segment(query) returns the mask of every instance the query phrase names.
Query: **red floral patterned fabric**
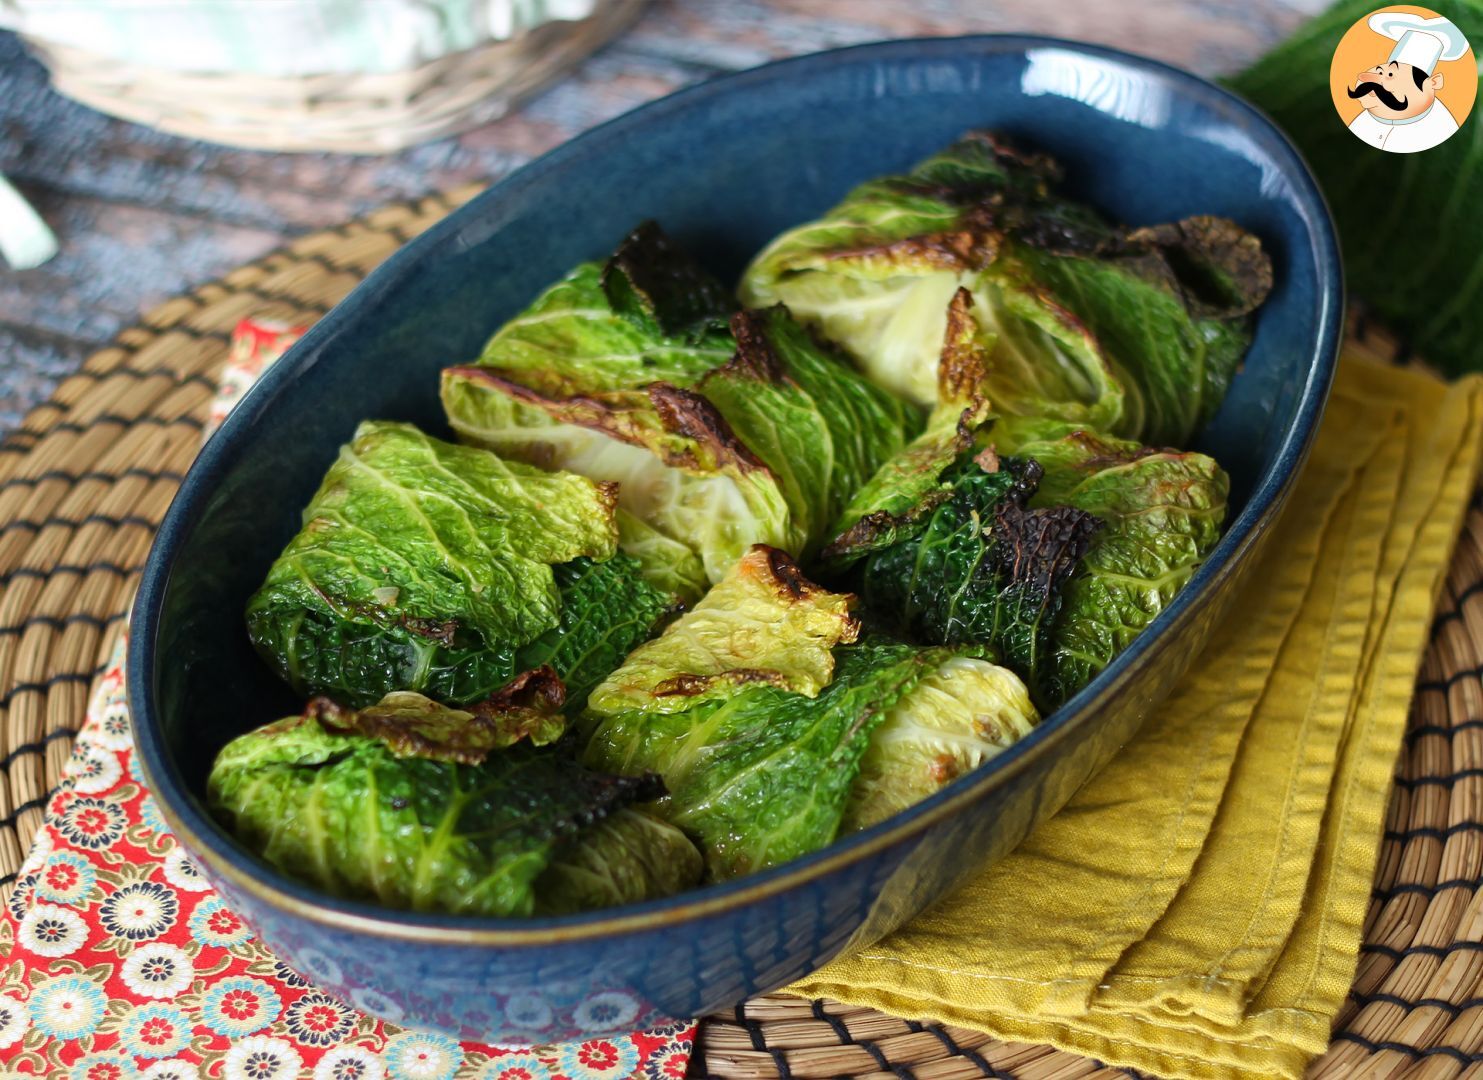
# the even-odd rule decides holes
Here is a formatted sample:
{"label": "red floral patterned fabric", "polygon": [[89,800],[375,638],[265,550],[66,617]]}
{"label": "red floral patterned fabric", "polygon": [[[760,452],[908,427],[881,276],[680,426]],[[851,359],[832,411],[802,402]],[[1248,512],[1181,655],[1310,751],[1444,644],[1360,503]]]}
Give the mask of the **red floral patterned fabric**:
{"label": "red floral patterned fabric", "polygon": [[[296,1080],[683,1080],[696,1027],[692,1021],[615,1038],[524,1048],[460,1043],[444,1035],[409,1030],[368,1014],[395,1015],[394,1004],[368,989],[344,1004],[273,957],[207,884],[168,831],[134,764],[120,642],[79,734],[69,766],[0,921],[0,1078],[43,1077],[53,1080]],[[266,368],[303,334],[304,329],[246,319],[237,328],[207,435]],[[631,1023],[639,1007],[619,994],[604,991],[577,1006],[608,1023]],[[544,1019],[535,1009],[521,1023],[538,1033]]]}
{"label": "red floral patterned fabric", "polygon": [[[5,1076],[77,1080],[181,1080],[208,1077],[224,1080],[613,1080],[683,1080],[696,1025],[687,1023],[621,1037],[524,1049],[464,1043],[375,1019],[364,1010],[394,1014],[394,1007],[370,990],[345,1004],[316,989],[310,980],[275,959],[207,884],[167,830],[134,764],[120,644],[79,735],[62,789],[53,799],[0,923],[0,1065]],[[583,1004],[608,1015],[632,1005],[610,992]]]}

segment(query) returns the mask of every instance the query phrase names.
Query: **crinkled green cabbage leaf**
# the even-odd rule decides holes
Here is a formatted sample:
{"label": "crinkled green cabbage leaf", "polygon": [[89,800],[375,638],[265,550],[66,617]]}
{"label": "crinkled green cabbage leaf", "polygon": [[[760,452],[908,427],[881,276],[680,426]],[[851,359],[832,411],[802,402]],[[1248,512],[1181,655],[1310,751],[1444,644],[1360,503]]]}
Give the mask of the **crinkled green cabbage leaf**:
{"label": "crinkled green cabbage leaf", "polygon": [[923,800],[954,780],[990,760],[1032,730],[1039,718],[1025,684],[1010,670],[973,656],[954,656],[941,663],[886,712],[870,738],[845,807],[842,830],[846,832],[867,828]]}
{"label": "crinkled green cabbage leaf", "polygon": [[1096,433],[1066,421],[1008,418],[974,431],[966,413],[962,427],[944,434],[936,452],[893,463],[867,485],[840,521],[843,528],[824,552],[833,573],[858,587],[868,609],[902,636],[933,643],[990,643],[1008,665],[1030,684],[1041,707],[1052,708],[1079,690],[1166,607],[1220,539],[1229,480],[1212,458],[1196,453],[1157,449]]}
{"label": "crinkled green cabbage leaf", "polygon": [[637,229],[606,264],[582,264],[494,335],[476,365],[451,368],[443,374],[444,407],[459,437],[515,458],[619,483],[619,508],[650,532],[629,549],[642,560],[650,579],[666,587],[694,583],[701,567],[705,583],[718,581],[753,543],[765,543],[801,556],[811,553],[856,488],[914,432],[918,421],[910,408],[875,387],[821,347],[781,309],[733,312],[715,281],[669,243],[655,225]]}
{"label": "crinkled green cabbage leaf", "polygon": [[1031,506],[1069,506],[1093,515],[1101,523],[1076,570],[1066,584],[1053,633],[1054,653],[1040,683],[1047,702],[1059,703],[1078,690],[1119,653],[1173,600],[1220,539],[1229,491],[1228,478],[1213,459],[1198,453],[1156,449],[1051,423],[997,427],[990,435],[1002,449],[1037,462],[1044,471]]}
{"label": "crinkled green cabbage leaf", "polygon": [[535,884],[537,913],[544,914],[565,914],[637,902],[682,891],[700,882],[704,870],[701,854],[685,833],[644,806],[623,807],[585,829],[578,840],[557,846],[545,870]]}
{"label": "crinkled green cabbage leaf", "polygon": [[947,491],[924,513],[913,513],[912,524],[886,532],[891,542],[877,547],[871,537],[860,538],[866,554],[859,566],[860,593],[867,607],[895,631],[913,639],[945,644],[978,643],[993,645],[1006,664],[1032,685],[1038,685],[1055,646],[1055,631],[1064,588],[1086,552],[1099,524],[1092,515],[1072,507],[1030,508],[1027,504],[1040,478],[1040,468],[1033,460],[999,459],[991,454],[964,455],[941,475]]}
{"label": "crinkled green cabbage leaf", "polygon": [[[638,827],[626,816],[616,822],[612,816],[660,791],[653,777],[621,778],[592,772],[553,748],[537,749],[526,739],[506,749],[471,750],[464,713],[439,717],[436,703],[399,698],[358,714],[322,704],[234,739],[218,754],[207,782],[208,803],[241,841],[273,866],[336,895],[373,900],[392,908],[495,916],[530,915],[661,896],[693,884],[699,874],[699,856],[678,831]],[[600,882],[597,867],[643,849],[646,854]],[[576,880],[582,869],[592,873],[591,880]]]}
{"label": "crinkled green cabbage leaf", "polygon": [[391,691],[420,691],[447,703],[460,704],[486,697],[523,671],[549,663],[568,685],[569,699],[579,706],[587,691],[653,630],[674,599],[644,581],[636,559],[616,553],[619,536],[612,485],[504,460],[486,450],[441,442],[404,423],[365,422],[339,456],[304,513],[304,526],[282,553],[246,609],[249,635],[263,657],[302,694],[327,694],[346,705],[367,706]]}
{"label": "crinkled green cabbage leaf", "polygon": [[[847,614],[850,598],[812,585],[782,551],[754,547],[712,594],[637,653],[593,694],[583,724],[588,736],[583,760],[594,767],[626,775],[659,773],[670,793],[655,806],[665,818],[698,840],[711,878],[725,879],[780,864],[828,845],[840,831],[875,730],[923,681],[955,659],[989,656],[983,647],[924,648],[875,637],[851,645],[859,630]],[[911,762],[889,755],[872,775],[878,785],[899,766],[903,793],[923,790]],[[852,820],[864,822],[889,797],[868,793]]]}
{"label": "crinkled green cabbage leaf", "polygon": [[974,302],[968,289],[959,287],[949,304],[944,337],[936,366],[937,398],[924,430],[902,452],[885,462],[857,491],[830,529],[831,542],[820,552],[825,566],[838,571],[871,550],[882,548],[914,534],[922,517],[950,496],[951,486],[942,476],[975,442],[975,435],[992,416],[984,388],[988,356],[980,346],[976,326],[970,314]]}
{"label": "crinkled green cabbage leaf", "polygon": [[1179,444],[1213,414],[1250,339],[1250,314],[1271,289],[1271,265],[1256,239],[1225,219],[1201,217],[1136,230],[1108,224],[1088,208],[1057,195],[1061,169],[1049,156],[1020,152],[990,133],[973,132],[904,175],[886,176],[860,185],[822,218],[783,233],[759,254],[742,278],[741,297],[749,305],[784,303],[797,317],[843,347],[873,381],[922,405],[933,404],[938,388],[936,369],[950,302],[959,288],[971,290],[977,335],[989,357],[985,389],[997,415],[1055,418],[1147,442]]}
{"label": "crinkled green cabbage leaf", "polygon": [[805,579],[793,561],[780,551],[760,545],[750,549],[721,582],[664,633],[634,649],[625,660],[590,696],[589,709],[600,716],[637,709],[659,714],[687,710],[710,699],[730,696],[739,688],[765,683],[812,698],[833,678],[835,645],[856,641],[860,627],[851,612],[853,597],[828,591]]}

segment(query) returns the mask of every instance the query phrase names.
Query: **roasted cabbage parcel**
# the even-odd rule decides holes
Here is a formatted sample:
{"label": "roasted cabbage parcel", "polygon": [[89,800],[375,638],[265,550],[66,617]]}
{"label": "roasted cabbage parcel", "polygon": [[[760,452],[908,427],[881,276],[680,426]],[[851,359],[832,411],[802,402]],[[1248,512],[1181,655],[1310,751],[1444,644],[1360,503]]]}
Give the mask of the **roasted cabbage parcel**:
{"label": "roasted cabbage parcel", "polygon": [[820,554],[828,578],[858,589],[868,609],[894,632],[929,644],[988,644],[1028,684],[1041,709],[1054,709],[1087,683],[1167,606],[1218,542],[1226,508],[1229,480],[1213,459],[1198,453],[1148,447],[1063,420],[1012,416],[995,418],[985,391],[992,355],[981,344],[969,317],[975,302],[964,287],[951,300],[936,364],[937,402],[922,434],[859,489],[833,528],[834,537]]}
{"label": "roasted cabbage parcel", "polygon": [[740,302],[651,222],[638,226],[611,257],[578,265],[495,333],[479,357],[444,370],[440,390],[456,446],[399,423],[367,421],[340,453],[246,613],[250,640],[310,706],[228,743],[211,770],[207,796],[218,817],[268,862],[330,892],[403,908],[498,916],[565,913],[639,901],[783,864],[902,812],[1004,752],[1086,685],[1162,613],[1219,543],[1229,480],[1212,458],[1183,447],[1214,414],[1246,348],[1273,271],[1256,238],[1211,216],[1131,229],[1062,196],[1056,162],[973,132],[907,173],[863,183],[820,219],[785,232],[758,254],[740,282]]}
{"label": "roasted cabbage parcel", "polygon": [[1179,445],[1213,415],[1251,338],[1251,312],[1263,301],[1273,282],[1270,262],[1256,238],[1226,219],[1206,216],[1132,229],[1110,224],[1088,207],[1057,194],[1062,169],[1050,156],[1020,151],[992,134],[975,131],[904,175],[882,177],[860,185],[823,217],[782,234],[761,252],[742,278],[741,297],[749,305],[781,304],[845,349],[874,382],[924,406],[935,402],[937,346],[943,339],[948,304],[960,286],[971,291],[977,338],[991,356],[987,392],[997,413],[1061,419],[1148,443]]}
{"label": "roasted cabbage parcel", "polygon": [[463,704],[488,696],[522,672],[549,664],[565,683],[569,700],[580,701],[672,607],[676,599],[645,581],[635,558],[620,553],[613,485],[500,459],[489,451],[441,442],[407,424],[367,421],[342,450],[304,513],[304,525],[273,565],[247,609],[248,634],[262,656],[302,695],[325,694],[348,706],[371,705],[393,691],[420,691],[444,703]]}
{"label": "roasted cabbage parcel", "polygon": [[638,228],[606,263],[583,263],[495,334],[476,365],[451,368],[443,375],[443,399],[450,422],[461,437],[510,457],[618,483],[618,503],[627,541],[660,586],[696,597],[752,545],[760,541],[807,557],[855,489],[914,432],[919,422],[912,408],[877,388],[824,348],[780,307],[739,311],[720,285],[651,224]]}
{"label": "roasted cabbage parcel", "polygon": [[215,813],[268,862],[335,895],[378,901],[387,907],[492,916],[555,914],[632,902],[673,893],[699,881],[701,857],[683,833],[650,814],[641,803],[660,790],[653,777],[622,778],[591,772],[550,745],[562,732],[560,683],[547,668],[470,711],[452,710],[416,693],[391,693],[378,704],[356,712],[317,698],[303,714],[278,721],[233,740],[219,753],[207,782],[208,801]]}
{"label": "roasted cabbage parcel", "polygon": [[711,878],[723,879],[774,866],[830,844],[840,832],[875,824],[991,758],[1032,728],[1038,718],[1024,685],[983,647],[921,647],[863,631],[849,595],[833,593],[809,581],[785,552],[755,545],[702,601],[632,655],[593,692],[582,724],[586,731],[585,763],[626,777],[658,773],[669,793],[656,804],[657,813],[698,841]]}

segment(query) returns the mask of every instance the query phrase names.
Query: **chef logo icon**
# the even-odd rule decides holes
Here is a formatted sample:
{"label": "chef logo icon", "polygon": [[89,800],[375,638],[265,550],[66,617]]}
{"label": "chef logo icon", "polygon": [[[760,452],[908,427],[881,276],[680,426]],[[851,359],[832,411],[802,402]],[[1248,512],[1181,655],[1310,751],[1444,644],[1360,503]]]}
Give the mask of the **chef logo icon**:
{"label": "chef logo icon", "polygon": [[1478,69],[1471,47],[1460,29],[1451,21],[1427,9],[1408,5],[1383,8],[1354,23],[1335,51],[1330,80],[1334,102],[1350,131],[1366,144],[1389,153],[1413,153],[1429,149],[1447,140],[1469,116],[1478,89]]}

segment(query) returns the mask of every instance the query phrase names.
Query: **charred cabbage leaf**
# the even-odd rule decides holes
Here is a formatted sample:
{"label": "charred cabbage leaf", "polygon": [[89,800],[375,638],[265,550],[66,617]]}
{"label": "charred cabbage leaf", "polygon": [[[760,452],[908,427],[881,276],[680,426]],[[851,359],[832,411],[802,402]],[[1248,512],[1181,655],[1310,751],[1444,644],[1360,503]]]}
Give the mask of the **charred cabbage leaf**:
{"label": "charred cabbage leaf", "polygon": [[1025,684],[1010,670],[971,656],[955,656],[944,661],[887,711],[872,734],[845,807],[842,829],[847,832],[869,827],[907,808],[993,758],[1032,730],[1039,718]]}
{"label": "charred cabbage leaf", "polygon": [[328,698],[313,698],[305,713],[327,731],[359,734],[378,739],[396,757],[416,757],[474,765],[480,764],[492,750],[505,749],[525,739],[537,747],[558,741],[567,726],[561,710],[566,690],[551,668],[546,667],[521,674],[487,699],[462,710],[440,704],[416,692],[391,692],[375,705],[359,710],[344,708]]}
{"label": "charred cabbage leaf", "polygon": [[1218,542],[1225,516],[1229,484],[1227,476],[1211,458],[1198,453],[1149,448],[1058,424],[1006,425],[990,433],[1000,447],[1040,464],[1043,474],[1031,506],[1067,506],[1094,515],[1101,523],[1077,568],[1063,589],[1061,608],[1053,628],[1054,650],[1040,683],[1046,701],[1057,705],[1083,686],[1123,649],[1169,604]]}
{"label": "charred cabbage leaf", "polygon": [[304,527],[281,554],[247,608],[248,633],[261,655],[301,693],[328,695],[349,706],[369,705],[393,690],[420,691],[448,703],[463,703],[486,697],[521,672],[549,663],[566,683],[575,703],[636,644],[647,636],[674,599],[643,581],[637,561],[616,553],[618,536],[612,485],[507,461],[485,450],[444,443],[402,423],[366,422],[340,454],[304,513]]}
{"label": "charred cabbage leaf", "polygon": [[450,368],[443,377],[443,406],[460,437],[513,458],[619,483],[620,510],[648,533],[629,549],[642,560],[651,580],[662,585],[693,584],[701,567],[705,583],[717,581],[754,542],[808,555],[856,488],[905,442],[918,423],[911,410],[826,352],[781,309],[732,312],[719,286],[649,225],[630,235],[609,263],[581,265],[493,337],[476,365]]}
{"label": "charred cabbage leaf", "polygon": [[750,306],[784,302],[797,317],[843,347],[873,381],[923,405],[934,403],[938,386],[936,368],[950,301],[960,287],[971,291],[978,338],[990,359],[984,387],[998,415],[1056,418],[1144,441],[1180,443],[1213,414],[1250,339],[1250,313],[1271,289],[1271,267],[1257,240],[1229,221],[1205,216],[1139,230],[1113,226],[1085,207],[1055,194],[1061,170],[1049,156],[1022,152],[991,134],[975,131],[905,174],[862,183],[824,217],[782,234],[760,253],[742,279],[741,297]]}
{"label": "charred cabbage leaf", "polygon": [[840,522],[844,527],[824,552],[835,573],[856,582],[868,607],[902,635],[934,643],[981,642],[993,644],[1008,665],[1031,684],[1042,707],[1055,707],[1078,690],[1129,644],[1175,596],[1219,540],[1228,491],[1228,478],[1212,459],[1197,453],[1157,449],[1096,433],[1065,421],[1007,418],[973,432],[966,413],[963,425],[943,437],[937,452],[889,464],[860,494]]}
{"label": "charred cabbage leaf", "polygon": [[664,634],[637,647],[592,694],[588,706],[595,714],[609,714],[636,709],[659,713],[688,710],[709,699],[729,696],[741,687],[766,683],[810,697],[816,696],[833,676],[835,645],[856,641],[861,627],[851,612],[853,597],[829,592],[807,580],[784,553],[761,545],[751,548],[726,577]]}
{"label": "charred cabbage leaf", "polygon": [[[713,594],[638,652],[593,695],[583,724],[589,734],[583,760],[595,767],[625,775],[658,772],[670,792],[656,807],[665,818],[698,839],[711,877],[723,880],[785,862],[831,843],[842,827],[872,735],[885,716],[929,676],[957,657],[987,657],[985,649],[922,648],[877,638],[853,644],[858,630],[846,613],[851,599],[807,583],[783,553],[755,547]],[[901,765],[903,790],[921,790],[921,782],[910,763]],[[869,794],[855,819],[863,822],[887,797]],[[888,760],[874,774],[880,784],[898,765]]]}
{"label": "charred cabbage leaf", "polygon": [[860,565],[860,591],[867,606],[900,633],[915,639],[944,644],[981,643],[992,645],[1006,664],[1032,685],[1040,684],[1055,646],[1055,630],[1065,588],[1091,543],[1100,522],[1090,514],[1069,506],[1031,509],[1027,504],[1041,478],[1041,467],[1031,459],[1000,459],[990,451],[963,456],[941,476],[947,491],[924,513],[914,513],[912,526],[888,529],[889,543],[877,547],[871,537],[859,537],[860,546],[868,552]]}
{"label": "charred cabbage leaf", "polygon": [[[459,716],[439,717],[435,703],[412,704],[409,694],[379,706],[383,716],[369,720],[338,712],[331,721],[318,709],[274,723],[233,740],[217,755],[206,789],[213,812],[251,849],[279,869],[336,895],[374,900],[388,907],[492,916],[517,916],[658,896],[693,883],[698,860],[671,831],[649,841],[651,857],[625,866],[621,881],[574,886],[561,867],[598,865],[617,850],[641,847],[631,825],[596,828],[628,806],[659,793],[654,777],[619,778],[586,770],[555,750],[533,748],[526,740],[469,764],[450,759],[466,741]],[[415,744],[401,739],[392,724],[410,712],[417,717]]]}

